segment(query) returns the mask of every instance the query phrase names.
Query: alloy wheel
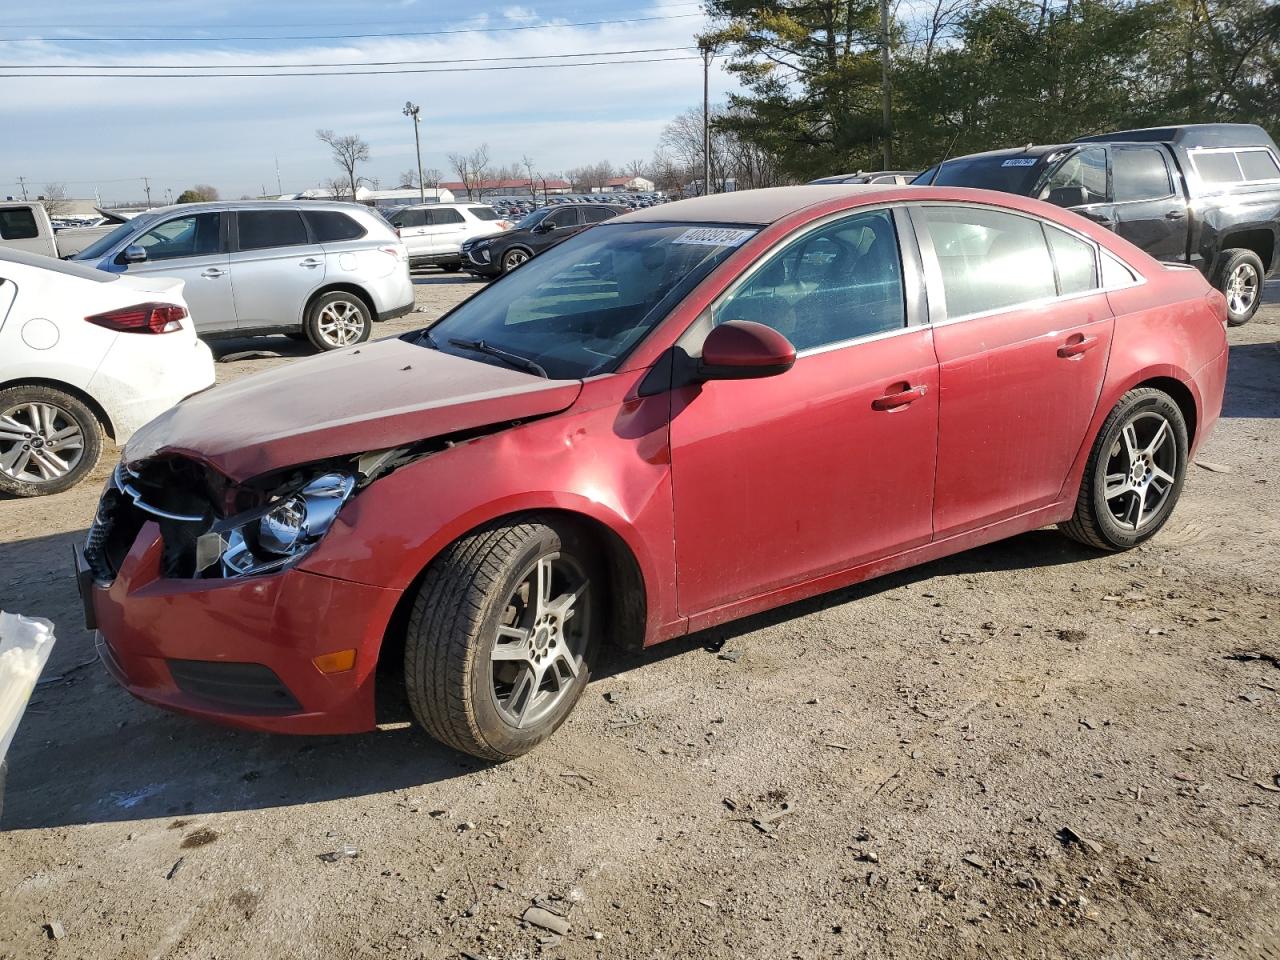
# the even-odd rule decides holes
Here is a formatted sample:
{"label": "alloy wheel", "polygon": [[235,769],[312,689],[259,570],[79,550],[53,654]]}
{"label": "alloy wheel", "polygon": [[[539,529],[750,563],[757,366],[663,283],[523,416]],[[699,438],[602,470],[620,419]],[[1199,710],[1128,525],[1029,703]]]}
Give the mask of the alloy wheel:
{"label": "alloy wheel", "polygon": [[504,265],[507,270],[514,269],[530,259],[529,255],[523,250],[516,249],[507,253],[504,258]]}
{"label": "alloy wheel", "polygon": [[67,475],[77,466],[83,454],[85,438],[80,426],[66,410],[48,402],[26,402],[0,412],[0,472],[14,481],[29,484],[49,483]]}
{"label": "alloy wheel", "polygon": [[1110,448],[1106,470],[1104,496],[1112,516],[1121,527],[1129,531],[1138,532],[1156,520],[1175,486],[1178,466],[1178,450],[1172,426],[1160,412],[1143,411],[1128,419]]}
{"label": "alloy wheel", "polygon": [[538,557],[521,578],[507,600],[490,655],[491,690],[496,707],[504,719],[517,729],[533,726],[557,708],[583,676],[590,617],[589,580],[580,566],[567,555],[552,553]]}
{"label": "alloy wheel", "polygon": [[1247,314],[1252,308],[1257,298],[1259,290],[1259,276],[1253,265],[1247,262],[1238,264],[1230,275],[1226,287],[1226,294],[1230,311],[1237,315]]}
{"label": "alloy wheel", "polygon": [[358,343],[364,331],[366,322],[361,308],[355,303],[345,300],[335,300],[322,307],[317,320],[317,331],[326,344],[336,348]]}

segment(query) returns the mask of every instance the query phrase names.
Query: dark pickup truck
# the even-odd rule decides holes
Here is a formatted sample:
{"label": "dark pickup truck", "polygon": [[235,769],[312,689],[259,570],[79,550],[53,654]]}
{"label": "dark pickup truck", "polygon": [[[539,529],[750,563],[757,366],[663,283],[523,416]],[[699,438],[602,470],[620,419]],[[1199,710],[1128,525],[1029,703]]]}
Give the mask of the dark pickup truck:
{"label": "dark pickup truck", "polygon": [[915,184],[977,187],[1036,197],[1069,209],[1120,234],[1159,260],[1194,264],[1228,299],[1228,321],[1235,326],[1249,321],[1261,304],[1263,280],[1280,270],[1280,150],[1262,127],[1243,124],[1195,124],[1122,131],[1080,138],[1070,143],[994,151],[949,159],[921,174]]}

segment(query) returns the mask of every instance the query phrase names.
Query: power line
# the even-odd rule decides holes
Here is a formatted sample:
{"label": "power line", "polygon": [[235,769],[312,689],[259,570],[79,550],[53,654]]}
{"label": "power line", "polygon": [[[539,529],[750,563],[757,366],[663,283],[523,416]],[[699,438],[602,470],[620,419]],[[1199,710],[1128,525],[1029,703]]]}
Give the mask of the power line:
{"label": "power line", "polygon": [[696,60],[700,57],[665,57],[625,60],[600,60],[565,63],[543,63],[472,67],[423,68],[360,71],[344,70],[320,72],[312,71],[259,72],[245,73],[42,73],[0,72],[0,79],[15,78],[42,78],[46,79],[85,78],[105,79],[112,78],[203,78],[330,77],[348,77],[419,74],[479,72],[545,69],[559,69],[585,66],[643,64]]}
{"label": "power line", "polygon": [[479,63],[613,56],[674,52],[697,49],[691,46],[537,55],[429,60],[357,61],[315,63],[183,64],[161,64],[152,66],[145,64],[31,64],[27,63],[0,64],[0,70],[16,69],[65,70],[238,70],[303,68],[328,68]]}
{"label": "power line", "polygon": [[[298,27],[297,19],[290,23],[185,23],[162,27],[154,23],[53,23],[41,22],[0,24],[0,29],[269,29]],[[408,17],[398,20],[312,20],[311,27],[349,27],[357,25],[363,27],[389,27],[399,23],[416,23],[419,17]],[[690,0],[686,3],[664,4],[654,4],[650,10],[676,10],[693,6],[701,6],[701,0]],[[535,19],[536,13],[520,17],[510,14],[502,14],[509,19]],[[219,37],[208,37],[217,41]]]}
{"label": "power line", "polygon": [[46,37],[0,38],[0,43],[23,43],[35,41],[58,43],[84,42],[97,43],[142,42],[200,42],[291,41],[344,39],[366,39],[440,36],[481,33],[494,33],[639,23],[704,17],[702,12],[649,17],[476,28],[461,28],[445,30],[355,34],[245,36],[223,37]]}

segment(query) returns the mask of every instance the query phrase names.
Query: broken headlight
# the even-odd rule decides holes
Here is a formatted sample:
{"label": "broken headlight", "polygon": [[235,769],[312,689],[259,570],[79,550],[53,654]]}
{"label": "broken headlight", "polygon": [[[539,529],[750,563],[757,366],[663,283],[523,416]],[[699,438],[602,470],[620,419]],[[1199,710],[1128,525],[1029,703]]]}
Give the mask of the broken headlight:
{"label": "broken headlight", "polygon": [[314,547],[331,527],[340,509],[355,489],[356,477],[351,474],[333,472],[317,477],[296,491],[283,495],[262,509],[223,521],[196,540],[196,566],[197,576],[220,562],[223,577],[237,577],[265,573],[280,569],[302,557]]}

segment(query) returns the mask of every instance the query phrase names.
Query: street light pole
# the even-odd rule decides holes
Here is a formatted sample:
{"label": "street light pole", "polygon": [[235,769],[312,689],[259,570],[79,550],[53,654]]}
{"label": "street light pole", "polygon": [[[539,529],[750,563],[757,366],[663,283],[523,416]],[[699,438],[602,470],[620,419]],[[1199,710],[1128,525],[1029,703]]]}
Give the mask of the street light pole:
{"label": "street light pole", "polygon": [[700,48],[704,62],[703,143],[703,195],[711,193],[710,131],[709,120],[709,72],[714,53],[714,47],[706,41],[700,41]]}
{"label": "street light pole", "polygon": [[425,203],[425,192],[421,156],[419,125],[420,125],[420,107],[407,100],[403,111],[404,115],[411,118],[414,124],[416,158],[417,162],[418,184],[420,196],[420,202]]}

